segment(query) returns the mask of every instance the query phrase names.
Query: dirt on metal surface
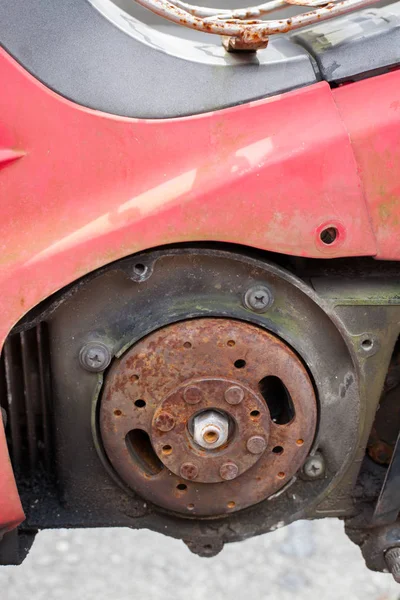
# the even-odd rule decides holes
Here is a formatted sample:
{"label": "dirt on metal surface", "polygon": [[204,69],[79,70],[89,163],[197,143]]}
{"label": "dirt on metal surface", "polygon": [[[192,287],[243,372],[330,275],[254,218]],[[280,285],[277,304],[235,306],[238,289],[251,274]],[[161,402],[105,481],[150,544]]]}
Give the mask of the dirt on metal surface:
{"label": "dirt on metal surface", "polygon": [[[302,465],[310,449],[315,431],[317,411],[313,387],[303,364],[284,343],[266,331],[247,323],[225,319],[203,318],[174,324],[154,332],[136,344],[120,359],[115,361],[106,379],[100,410],[100,429],[106,452],[112,464],[123,480],[146,498],[165,508],[188,515],[206,516],[230,513],[263,500],[285,485]],[[229,419],[229,436],[226,444],[211,450],[200,448],[192,438],[193,416],[213,408]],[[284,384],[294,412],[284,423],[273,422],[269,406],[275,398],[263,397],[260,383],[270,376]]]}

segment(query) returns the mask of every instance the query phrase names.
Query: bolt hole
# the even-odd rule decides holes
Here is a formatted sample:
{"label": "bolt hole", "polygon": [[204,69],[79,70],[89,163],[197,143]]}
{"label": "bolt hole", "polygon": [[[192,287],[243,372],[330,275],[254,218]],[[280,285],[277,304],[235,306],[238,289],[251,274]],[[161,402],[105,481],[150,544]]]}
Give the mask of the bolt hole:
{"label": "bolt hole", "polygon": [[296,443],[298,446],[302,446],[304,444],[304,440],[300,438],[300,439],[297,440]]}
{"label": "bolt hole", "polygon": [[236,505],[234,501],[230,501],[227,503],[227,507],[230,509],[236,508],[235,507]]}
{"label": "bolt hole", "polygon": [[336,227],[331,226],[323,230],[320,234],[320,238],[323,243],[327,245],[329,245],[335,242],[338,236],[338,231]]}
{"label": "bolt hole", "polygon": [[234,347],[236,343],[234,340],[228,340],[227,345],[230,347]]}
{"label": "bolt hole", "polygon": [[283,479],[285,477],[285,473],[283,472],[279,472],[277,475],[278,478]]}
{"label": "bolt hole", "polygon": [[114,415],[116,416],[120,416],[122,415],[122,411],[118,409],[114,410]]}
{"label": "bolt hole", "polygon": [[284,448],[281,446],[275,446],[272,451],[273,453],[278,454],[278,455],[283,453],[284,452]]}
{"label": "bolt hole", "polygon": [[373,341],[370,339],[366,339],[362,341],[361,345],[364,350],[368,351],[372,349],[373,345]]}
{"label": "bolt hole", "polygon": [[206,544],[205,546],[204,544],[204,549],[207,550],[212,550],[212,545],[210,544]]}
{"label": "bolt hole", "polygon": [[244,368],[246,365],[246,361],[242,359],[239,359],[234,362],[234,366],[238,369]]}
{"label": "bolt hole", "polygon": [[134,403],[136,407],[141,408],[145,407],[146,406],[146,402],[142,399],[139,399],[134,402]]}
{"label": "bolt hole", "polygon": [[209,431],[205,433],[203,437],[206,442],[211,444],[216,442],[217,441],[219,437],[217,432],[213,431]]}
{"label": "bolt hole", "polygon": [[183,344],[184,348],[187,348],[188,349],[192,347],[192,344],[190,342],[186,342]]}
{"label": "bolt hole", "polygon": [[131,382],[137,382],[139,380],[139,376],[135,374],[131,376],[131,379],[130,377]]}
{"label": "bolt hole", "polygon": [[188,504],[187,507],[188,510],[193,510],[194,508],[194,504]]}
{"label": "bolt hole", "polygon": [[140,263],[136,263],[133,269],[135,274],[141,276],[145,274],[147,270],[147,268],[144,264]]}
{"label": "bolt hole", "polygon": [[181,483],[176,486],[178,490],[182,491],[186,491],[187,489],[187,485],[186,485],[182,483]]}
{"label": "bolt hole", "polygon": [[250,413],[250,415],[252,419],[256,419],[260,417],[260,411],[256,410],[252,410]]}
{"label": "bolt hole", "polygon": [[172,447],[169,445],[164,445],[162,449],[162,453],[165,455],[170,455],[172,452]]}

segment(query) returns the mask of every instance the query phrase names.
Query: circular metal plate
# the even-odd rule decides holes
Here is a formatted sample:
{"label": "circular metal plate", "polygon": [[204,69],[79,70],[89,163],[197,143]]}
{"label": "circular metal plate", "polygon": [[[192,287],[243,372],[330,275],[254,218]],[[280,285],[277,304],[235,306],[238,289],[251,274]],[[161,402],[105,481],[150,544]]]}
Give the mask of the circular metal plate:
{"label": "circular metal plate", "polygon": [[[280,340],[261,328],[243,322],[227,319],[203,318],[173,324],[154,332],[137,343],[120,359],[114,361],[106,379],[100,407],[100,431],[108,458],[123,480],[145,497],[162,507],[188,515],[210,516],[233,512],[261,501],[274,493],[288,482],[304,462],[314,438],[317,414],[316,401],[312,384],[305,368],[293,351]],[[231,427],[228,442],[220,449],[206,450],[196,445],[192,437],[190,426],[194,416],[205,409],[214,409],[229,416]],[[261,382],[271,375],[281,381],[290,397],[294,414],[290,421],[280,424],[273,422],[269,409],[271,397],[263,397]]]}

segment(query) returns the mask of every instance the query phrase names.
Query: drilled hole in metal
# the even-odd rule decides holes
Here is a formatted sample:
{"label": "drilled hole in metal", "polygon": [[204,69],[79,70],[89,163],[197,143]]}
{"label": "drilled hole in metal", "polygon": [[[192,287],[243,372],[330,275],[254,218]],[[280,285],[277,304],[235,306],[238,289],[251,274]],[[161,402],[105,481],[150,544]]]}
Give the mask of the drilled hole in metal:
{"label": "drilled hole in metal", "polygon": [[252,410],[250,413],[250,415],[252,419],[256,419],[260,417],[260,411],[256,410]]}
{"label": "drilled hole in metal", "polygon": [[194,508],[194,504],[188,504],[187,507],[188,510],[193,510]]}
{"label": "drilled hole in metal", "polygon": [[139,376],[135,374],[136,375],[132,375],[130,379],[132,383],[133,382],[137,382],[139,380]]}
{"label": "drilled hole in metal", "polygon": [[323,243],[327,245],[334,243],[338,236],[338,231],[336,227],[331,226],[323,230],[320,234],[320,238]]}
{"label": "drilled hole in metal", "polygon": [[295,415],[294,405],[287,389],[281,380],[281,379],[275,376],[266,376],[258,383],[259,390],[267,405],[272,419],[275,424],[282,425],[291,422]]}
{"label": "drilled hole in metal", "polygon": [[300,439],[297,440],[296,443],[299,447],[300,446],[304,444],[304,440],[300,438]]}
{"label": "drilled hole in metal", "polygon": [[284,448],[281,446],[275,446],[272,451],[273,453],[278,454],[282,454],[284,452]]}
{"label": "drilled hole in metal", "polygon": [[210,544],[206,544],[205,546],[204,544],[204,549],[207,550],[212,550],[212,545]]}
{"label": "drilled hole in metal", "polygon": [[147,268],[145,265],[141,263],[137,263],[136,265],[135,263],[134,270],[135,274],[140,275],[144,275],[147,270]]}
{"label": "drilled hole in metal", "polygon": [[156,475],[162,471],[164,467],[154,451],[148,433],[141,429],[133,429],[126,435],[125,440],[128,451],[133,460],[149,475]]}
{"label": "drilled hole in metal", "polygon": [[239,359],[234,362],[234,366],[238,369],[244,368],[246,365],[246,361],[242,359]]}
{"label": "drilled hole in metal", "polygon": [[172,447],[169,445],[164,445],[162,449],[162,453],[165,455],[170,455],[172,452]]}
{"label": "drilled hole in metal", "polygon": [[228,340],[227,345],[230,347],[234,347],[236,343],[234,340]]}
{"label": "drilled hole in metal", "polygon": [[368,351],[372,349],[373,345],[373,341],[370,339],[366,339],[364,340],[363,340],[361,345],[364,350]]}
{"label": "drilled hole in metal", "polygon": [[187,489],[187,485],[182,483],[181,483],[176,486],[178,490],[182,491],[186,491]]}
{"label": "drilled hole in metal", "polygon": [[281,479],[285,477],[285,473],[283,472],[279,472],[277,475],[277,477]]}
{"label": "drilled hole in metal", "polygon": [[230,509],[236,508],[235,507],[236,505],[234,501],[230,501],[227,503],[227,507]]}
{"label": "drilled hole in metal", "polygon": [[209,431],[205,433],[203,437],[206,442],[211,444],[216,442],[218,440],[219,436],[217,432],[213,431]]}
{"label": "drilled hole in metal", "polygon": [[188,349],[192,347],[192,344],[190,342],[186,342],[183,344],[184,348],[187,348]]}
{"label": "drilled hole in metal", "polygon": [[120,416],[122,415],[122,411],[118,409],[115,409],[114,411],[114,415],[116,416]]}
{"label": "drilled hole in metal", "polygon": [[136,400],[134,404],[135,404],[136,407],[141,408],[142,408],[146,406],[146,402],[142,399],[137,399],[139,400]]}

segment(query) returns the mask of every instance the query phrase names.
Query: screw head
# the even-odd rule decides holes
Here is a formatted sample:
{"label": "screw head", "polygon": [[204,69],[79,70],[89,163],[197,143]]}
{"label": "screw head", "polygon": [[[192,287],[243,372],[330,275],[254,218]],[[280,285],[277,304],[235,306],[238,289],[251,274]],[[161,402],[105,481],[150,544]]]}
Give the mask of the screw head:
{"label": "screw head", "polygon": [[224,395],[226,402],[227,402],[232,405],[235,405],[240,404],[244,397],[244,393],[243,389],[238,386],[231,386],[226,390]]}
{"label": "screw head", "polygon": [[155,426],[161,431],[165,432],[169,431],[173,429],[175,425],[175,420],[173,416],[169,413],[167,412],[162,412],[156,417],[155,422]]}
{"label": "screw head", "polygon": [[316,479],[320,478],[324,475],[325,471],[325,463],[322,455],[317,453],[317,454],[308,457],[303,467],[303,472],[305,476],[309,479]]}
{"label": "screw head", "polygon": [[273,298],[270,290],[265,286],[261,285],[257,285],[249,288],[246,292],[244,296],[244,303],[245,307],[255,312],[261,313],[266,311],[271,305],[273,301]]}
{"label": "screw head", "polygon": [[184,391],[183,395],[186,403],[191,405],[199,403],[202,400],[203,394],[202,390],[197,386],[188,386]]}
{"label": "screw head", "polygon": [[265,449],[267,444],[265,439],[261,436],[253,436],[248,439],[248,440],[246,445],[249,452],[253,454],[261,454]]}
{"label": "screw head", "polygon": [[198,468],[195,464],[187,462],[188,463],[183,463],[180,468],[180,475],[184,478],[189,480],[193,480],[197,477],[198,473]]}
{"label": "screw head", "polygon": [[109,365],[111,361],[111,355],[110,351],[106,345],[100,342],[89,342],[81,348],[79,355],[79,360],[82,367],[87,370],[93,372],[100,372],[105,370]]}
{"label": "screw head", "polygon": [[220,475],[222,479],[227,480],[232,480],[236,478],[239,470],[237,465],[234,463],[224,463],[220,468]]}

